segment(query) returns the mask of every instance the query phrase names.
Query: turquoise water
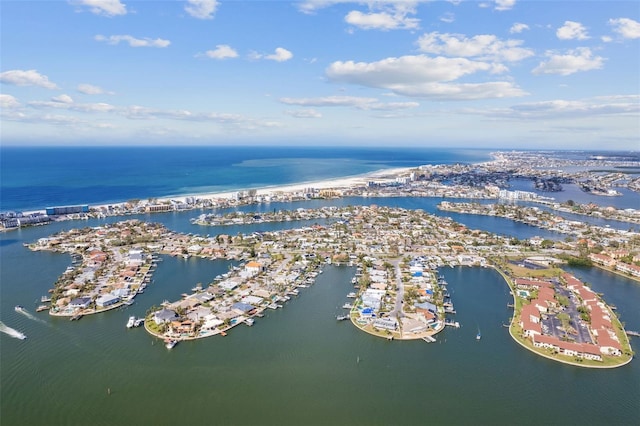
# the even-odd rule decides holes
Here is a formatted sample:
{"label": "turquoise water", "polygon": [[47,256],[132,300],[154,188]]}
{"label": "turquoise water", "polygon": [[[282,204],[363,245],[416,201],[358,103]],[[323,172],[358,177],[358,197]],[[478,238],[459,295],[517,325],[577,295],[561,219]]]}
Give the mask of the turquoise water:
{"label": "turquoise water", "polygon": [[472,163],[489,160],[489,150],[409,148],[362,148],[264,147],[247,147],[44,147],[0,147],[0,211],[40,209],[50,206],[81,204],[100,204],[155,197],[222,192],[320,180],[357,175],[387,168],[414,167],[425,164]]}
{"label": "turquoise water", "polygon": [[[166,257],[159,265],[153,282],[133,306],[73,322],[33,313],[37,300],[70,263],[68,256],[48,253],[32,253],[21,245],[64,228],[93,225],[100,221],[62,222],[45,227],[29,228],[0,235],[1,283],[0,317],[3,323],[28,335],[25,342],[0,333],[1,425],[170,424],[258,424],[262,425],[393,424],[635,424],[640,413],[640,368],[637,360],[619,369],[603,371],[566,366],[539,357],[517,346],[503,326],[512,312],[506,306],[512,299],[502,278],[491,269],[443,268],[462,328],[446,330],[437,336],[437,342],[389,342],[360,332],[347,323],[334,320],[346,298],[354,270],[347,267],[327,267],[316,283],[278,311],[270,311],[252,327],[239,326],[226,336],[181,343],[170,351],[141,329],[125,329],[129,315],[142,315],[152,305],[176,298],[199,282],[205,283],[228,268],[228,262]],[[596,269],[574,270],[614,305],[630,329],[640,329],[640,284]],[[195,212],[149,216],[181,232],[203,232],[188,222]],[[23,304],[33,315],[33,319],[12,310],[14,305]],[[397,199],[399,206],[418,208],[419,200]],[[508,231],[519,237],[530,228],[520,224]],[[498,226],[474,216],[480,225]],[[633,338],[633,349],[638,352],[640,340]],[[479,328],[483,340],[474,339]]]}

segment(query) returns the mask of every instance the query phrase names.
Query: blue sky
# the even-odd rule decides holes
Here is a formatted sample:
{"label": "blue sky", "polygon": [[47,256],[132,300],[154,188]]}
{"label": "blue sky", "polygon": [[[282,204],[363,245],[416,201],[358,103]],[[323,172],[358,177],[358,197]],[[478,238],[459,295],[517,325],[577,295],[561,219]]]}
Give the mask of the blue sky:
{"label": "blue sky", "polygon": [[336,0],[278,1],[134,1],[120,0],[0,1],[1,36],[0,79],[1,133],[2,145],[106,145],[325,144],[406,146],[589,149],[640,149],[640,4],[636,1],[385,1],[351,2]]}

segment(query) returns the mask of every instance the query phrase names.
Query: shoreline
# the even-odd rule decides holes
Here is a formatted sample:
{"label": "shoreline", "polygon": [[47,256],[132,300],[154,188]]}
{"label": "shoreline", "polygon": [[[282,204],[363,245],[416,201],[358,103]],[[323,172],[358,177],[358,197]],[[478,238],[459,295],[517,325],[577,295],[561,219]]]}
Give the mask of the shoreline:
{"label": "shoreline", "polygon": [[583,368],[602,369],[611,369],[624,366],[630,363],[634,358],[633,356],[621,363],[609,365],[585,364],[571,361],[547,354],[542,350],[529,346],[519,339],[514,333],[514,326],[516,323],[516,314],[517,298],[514,285],[503,270],[494,264],[490,264],[488,265],[499,273],[509,288],[512,296],[514,308],[508,328],[511,338],[522,347],[535,354],[556,362]]}
{"label": "shoreline", "polygon": [[[415,167],[389,168],[381,169],[361,174],[330,178],[312,181],[297,182],[260,187],[248,187],[225,191],[205,193],[191,193],[150,197],[147,199],[152,199],[158,202],[165,202],[176,201],[185,203],[187,199],[193,197],[201,199],[231,199],[239,192],[256,190],[256,196],[267,196],[271,194],[284,193],[292,193],[300,191],[310,187],[315,189],[344,188],[350,188],[360,185],[366,185],[367,182],[373,180],[387,180],[394,179],[413,170],[417,169],[422,166]],[[109,206],[125,204],[129,200],[121,200],[112,202],[101,202],[94,204],[87,204],[90,209],[103,209]],[[57,207],[55,206],[48,206],[38,209],[34,209],[21,211],[24,215],[37,214],[44,214],[47,207]],[[77,205],[84,205],[82,202]]]}

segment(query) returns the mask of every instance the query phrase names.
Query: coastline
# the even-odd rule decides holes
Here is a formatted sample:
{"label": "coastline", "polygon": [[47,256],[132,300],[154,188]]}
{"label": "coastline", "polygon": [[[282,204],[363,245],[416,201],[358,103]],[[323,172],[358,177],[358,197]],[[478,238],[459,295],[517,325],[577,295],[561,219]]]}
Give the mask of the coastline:
{"label": "coastline", "polygon": [[[366,185],[368,181],[375,180],[392,180],[417,168],[418,167],[405,167],[401,168],[390,168],[382,169],[362,174],[318,180],[253,188],[249,187],[220,192],[206,193],[191,193],[175,195],[167,195],[159,197],[151,197],[158,202],[166,202],[175,201],[183,203],[190,198],[209,199],[213,200],[218,199],[223,199],[228,200],[233,198],[238,192],[255,190],[257,196],[267,196],[273,194],[282,194],[293,193],[304,190],[305,188],[324,189],[334,189],[349,188],[360,185]],[[115,205],[125,204],[128,200],[120,200],[122,201],[106,202],[89,205],[89,208],[100,209]],[[35,214],[44,214],[46,206],[42,208],[23,211],[22,213],[26,215]]]}

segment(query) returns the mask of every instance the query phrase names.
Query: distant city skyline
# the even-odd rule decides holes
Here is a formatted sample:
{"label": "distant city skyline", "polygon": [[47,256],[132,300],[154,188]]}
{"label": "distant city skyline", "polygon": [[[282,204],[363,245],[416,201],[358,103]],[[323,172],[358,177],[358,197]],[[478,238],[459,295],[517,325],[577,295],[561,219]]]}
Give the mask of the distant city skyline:
{"label": "distant city skyline", "polygon": [[640,9],[635,1],[419,1],[383,1],[351,2],[340,0],[272,1],[225,1],[207,0],[169,1],[85,0],[23,2],[2,0],[0,69],[1,145],[354,145],[536,149],[640,150]]}

